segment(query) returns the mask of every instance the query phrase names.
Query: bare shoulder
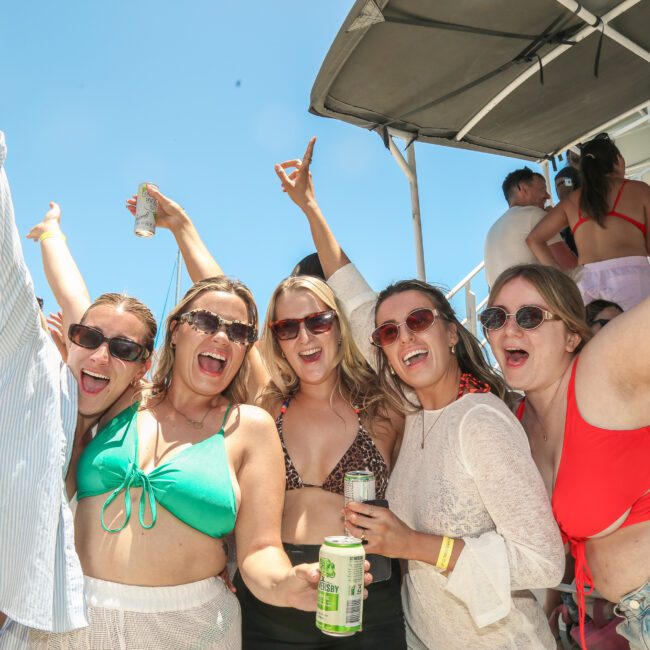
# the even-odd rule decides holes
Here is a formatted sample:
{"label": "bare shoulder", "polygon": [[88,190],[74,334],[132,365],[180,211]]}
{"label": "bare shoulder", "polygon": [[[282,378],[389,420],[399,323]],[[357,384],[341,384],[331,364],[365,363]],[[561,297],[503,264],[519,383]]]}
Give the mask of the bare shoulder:
{"label": "bare shoulder", "polygon": [[240,404],[233,407],[232,412],[229,416],[225,432],[227,436],[233,435],[239,437],[245,436],[250,437],[254,436],[255,438],[267,436],[271,434],[275,435],[275,424],[273,419],[267,411],[258,406],[247,404]]}

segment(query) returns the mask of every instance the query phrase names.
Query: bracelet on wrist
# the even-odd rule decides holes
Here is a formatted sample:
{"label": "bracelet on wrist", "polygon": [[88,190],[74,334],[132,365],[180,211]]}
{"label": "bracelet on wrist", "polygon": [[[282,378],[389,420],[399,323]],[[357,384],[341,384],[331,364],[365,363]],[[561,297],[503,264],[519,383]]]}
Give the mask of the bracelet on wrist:
{"label": "bracelet on wrist", "polygon": [[52,231],[48,230],[48,231],[43,232],[40,236],[38,240],[39,242],[43,242],[45,240],[50,238],[59,239],[65,242],[67,237],[62,233],[57,231]]}
{"label": "bracelet on wrist", "polygon": [[442,572],[447,570],[449,566],[455,540],[446,536],[443,536],[439,554],[435,567]]}

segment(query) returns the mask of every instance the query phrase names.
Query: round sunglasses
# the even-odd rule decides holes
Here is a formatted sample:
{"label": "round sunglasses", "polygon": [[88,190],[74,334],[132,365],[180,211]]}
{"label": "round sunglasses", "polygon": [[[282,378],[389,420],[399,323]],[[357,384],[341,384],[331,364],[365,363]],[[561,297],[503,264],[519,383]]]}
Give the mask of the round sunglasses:
{"label": "round sunglasses", "polygon": [[289,340],[297,338],[299,333],[301,324],[304,323],[306,330],[315,335],[322,334],[330,331],[337,316],[336,310],[328,310],[309,314],[302,318],[293,318],[274,321],[268,324],[270,328],[278,340]]}
{"label": "round sunglasses", "polygon": [[522,330],[533,330],[541,326],[545,321],[552,320],[561,320],[560,317],[536,305],[527,305],[520,307],[514,314],[508,313],[503,307],[487,307],[480,315],[480,321],[484,328],[491,331],[498,330],[504,327],[509,317],[514,317],[516,323]]}
{"label": "round sunglasses", "polygon": [[255,327],[247,323],[235,320],[228,320],[219,315],[208,310],[201,309],[197,309],[181,314],[178,320],[181,322],[185,322],[197,331],[207,334],[213,335],[223,327],[229,340],[233,343],[245,345],[253,343],[257,338],[257,331]]}
{"label": "round sunglasses", "polygon": [[132,362],[146,360],[151,354],[151,350],[143,345],[125,337],[117,337],[109,338],[104,336],[103,332],[95,328],[80,324],[71,324],[68,331],[68,339],[72,342],[81,347],[93,350],[99,348],[105,341],[108,345],[108,349],[111,356],[124,361]]}
{"label": "round sunglasses", "polygon": [[404,322],[400,323],[387,322],[377,327],[371,334],[371,343],[377,347],[385,347],[391,345],[398,339],[401,326],[405,325],[412,333],[420,333],[425,331],[431,327],[439,315],[438,309],[428,308],[419,308],[410,312],[407,316]]}

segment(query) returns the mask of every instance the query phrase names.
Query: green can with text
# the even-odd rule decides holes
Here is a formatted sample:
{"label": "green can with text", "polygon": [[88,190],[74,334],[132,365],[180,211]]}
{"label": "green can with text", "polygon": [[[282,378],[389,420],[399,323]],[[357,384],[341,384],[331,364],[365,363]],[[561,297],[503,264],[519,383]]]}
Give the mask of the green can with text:
{"label": "green can with text", "polygon": [[316,626],[326,634],[340,637],[351,636],[362,629],[365,553],[361,540],[350,536],[326,537],[320,549],[319,559],[321,576],[319,581],[316,620]]}

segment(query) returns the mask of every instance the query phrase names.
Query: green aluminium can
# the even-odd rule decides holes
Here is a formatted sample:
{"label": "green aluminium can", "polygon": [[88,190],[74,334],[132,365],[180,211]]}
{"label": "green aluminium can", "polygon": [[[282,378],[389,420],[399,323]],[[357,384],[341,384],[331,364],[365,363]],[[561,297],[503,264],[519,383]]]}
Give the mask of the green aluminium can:
{"label": "green aluminium can", "polygon": [[157,202],[155,198],[148,193],[147,184],[158,187],[151,183],[141,183],[138,187],[136,205],[134,231],[137,236],[142,237],[150,237],[154,235],[155,231],[157,211]]}
{"label": "green aluminium can", "polygon": [[348,536],[332,536],[326,537],[320,549],[319,560],[321,575],[318,586],[316,620],[316,627],[328,635],[340,637],[351,636],[362,629],[363,598],[364,588],[364,570],[365,552],[360,539]]}

